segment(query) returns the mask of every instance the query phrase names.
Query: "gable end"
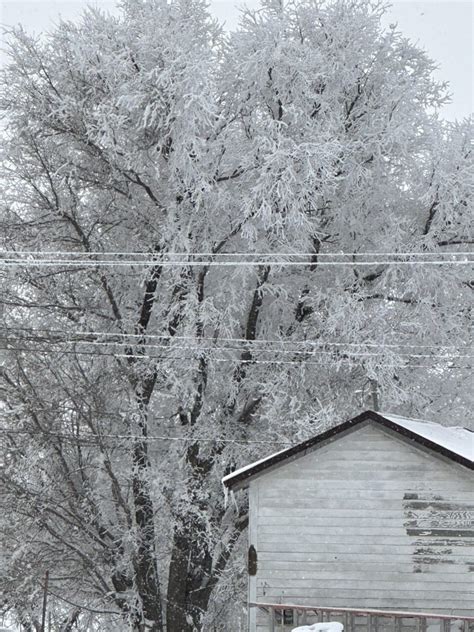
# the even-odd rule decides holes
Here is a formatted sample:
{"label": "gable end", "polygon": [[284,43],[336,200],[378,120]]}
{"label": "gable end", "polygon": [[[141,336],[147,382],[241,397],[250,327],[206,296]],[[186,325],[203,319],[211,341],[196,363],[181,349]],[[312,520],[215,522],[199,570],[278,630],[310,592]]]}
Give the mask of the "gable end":
{"label": "gable end", "polygon": [[284,462],[304,455],[307,451],[329,442],[366,422],[372,421],[425,448],[474,471],[474,461],[467,458],[427,438],[420,435],[373,411],[365,411],[359,415],[301,443],[260,461],[251,466],[224,477],[223,483],[226,488],[235,490],[246,486],[249,481],[259,474]]}

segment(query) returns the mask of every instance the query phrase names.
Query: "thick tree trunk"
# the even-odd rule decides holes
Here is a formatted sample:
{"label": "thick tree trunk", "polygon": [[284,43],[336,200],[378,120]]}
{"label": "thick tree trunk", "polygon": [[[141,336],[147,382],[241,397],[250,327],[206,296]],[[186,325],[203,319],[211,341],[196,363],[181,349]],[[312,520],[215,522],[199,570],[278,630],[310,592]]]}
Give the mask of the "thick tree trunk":
{"label": "thick tree trunk", "polygon": [[172,557],[169,570],[169,578],[167,598],[167,632],[191,632],[203,630],[202,625],[203,617],[208,610],[212,594],[226,565],[234,547],[240,536],[247,526],[248,518],[247,514],[242,514],[236,521],[234,530],[225,547],[218,558],[214,559],[211,550],[195,536],[199,531],[199,525],[190,525],[186,531],[176,530],[174,536]]}
{"label": "thick tree trunk", "polygon": [[208,587],[212,584],[212,557],[206,545],[198,540],[195,536],[198,526],[191,526],[184,532],[176,530],[174,535],[173,550],[169,571],[169,580],[167,598],[167,632],[191,632],[201,629],[202,616],[207,611],[210,594]]}
{"label": "thick tree trunk", "polygon": [[134,472],[132,484],[137,532],[137,557],[135,563],[135,579],[146,619],[153,621],[155,632],[162,632],[163,624],[160,585],[156,560],[154,513],[153,501],[150,494],[147,476],[149,472],[149,466],[146,442],[138,440],[135,444],[133,454]]}
{"label": "thick tree trunk", "polygon": [[166,618],[167,628],[167,632],[192,632],[192,628],[187,617],[187,586],[188,562],[190,549],[189,536],[181,533],[176,530],[174,536],[172,553],[169,570],[169,575],[167,597],[167,614]]}

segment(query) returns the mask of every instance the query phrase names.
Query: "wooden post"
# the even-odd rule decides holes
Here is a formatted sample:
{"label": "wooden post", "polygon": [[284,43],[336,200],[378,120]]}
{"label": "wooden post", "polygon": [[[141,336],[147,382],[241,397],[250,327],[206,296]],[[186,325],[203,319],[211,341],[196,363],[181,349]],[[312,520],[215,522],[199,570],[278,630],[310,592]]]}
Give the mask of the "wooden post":
{"label": "wooden post", "polygon": [[269,609],[269,614],[268,618],[269,622],[269,632],[275,632],[275,611],[271,606]]}
{"label": "wooden post", "polygon": [[46,632],[46,615],[47,605],[48,589],[49,573],[48,569],[45,573],[44,585],[43,598],[42,615],[41,632]]}
{"label": "wooden post", "polygon": [[293,620],[292,624],[297,626],[299,623],[299,610],[295,609],[293,609]]}

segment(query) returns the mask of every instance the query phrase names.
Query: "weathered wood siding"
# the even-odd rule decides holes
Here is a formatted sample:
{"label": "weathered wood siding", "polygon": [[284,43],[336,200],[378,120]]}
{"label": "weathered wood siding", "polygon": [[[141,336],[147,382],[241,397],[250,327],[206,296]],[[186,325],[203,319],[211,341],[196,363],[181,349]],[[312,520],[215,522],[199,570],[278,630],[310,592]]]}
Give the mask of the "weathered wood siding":
{"label": "weathered wood siding", "polygon": [[[250,484],[250,502],[251,506],[250,539],[258,554],[258,574],[249,581],[250,599],[267,602],[456,613],[474,615],[474,478],[472,472],[369,422],[331,443],[262,475]],[[251,617],[251,631],[257,624]]]}

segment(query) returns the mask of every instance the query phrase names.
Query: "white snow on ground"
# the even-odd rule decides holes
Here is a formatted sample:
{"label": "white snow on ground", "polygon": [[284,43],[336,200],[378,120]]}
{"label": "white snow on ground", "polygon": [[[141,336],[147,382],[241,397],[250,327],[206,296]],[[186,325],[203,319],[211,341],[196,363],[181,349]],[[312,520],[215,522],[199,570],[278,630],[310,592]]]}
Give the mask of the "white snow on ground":
{"label": "white snow on ground", "polygon": [[462,427],[448,427],[442,426],[436,423],[404,418],[390,413],[388,414],[380,412],[381,416],[414,433],[439,445],[469,460],[474,461],[474,433]]}
{"label": "white snow on ground", "polygon": [[293,629],[292,632],[343,632],[343,625],[338,622],[326,622],[322,623],[317,623],[310,625],[299,626],[299,627]]}

